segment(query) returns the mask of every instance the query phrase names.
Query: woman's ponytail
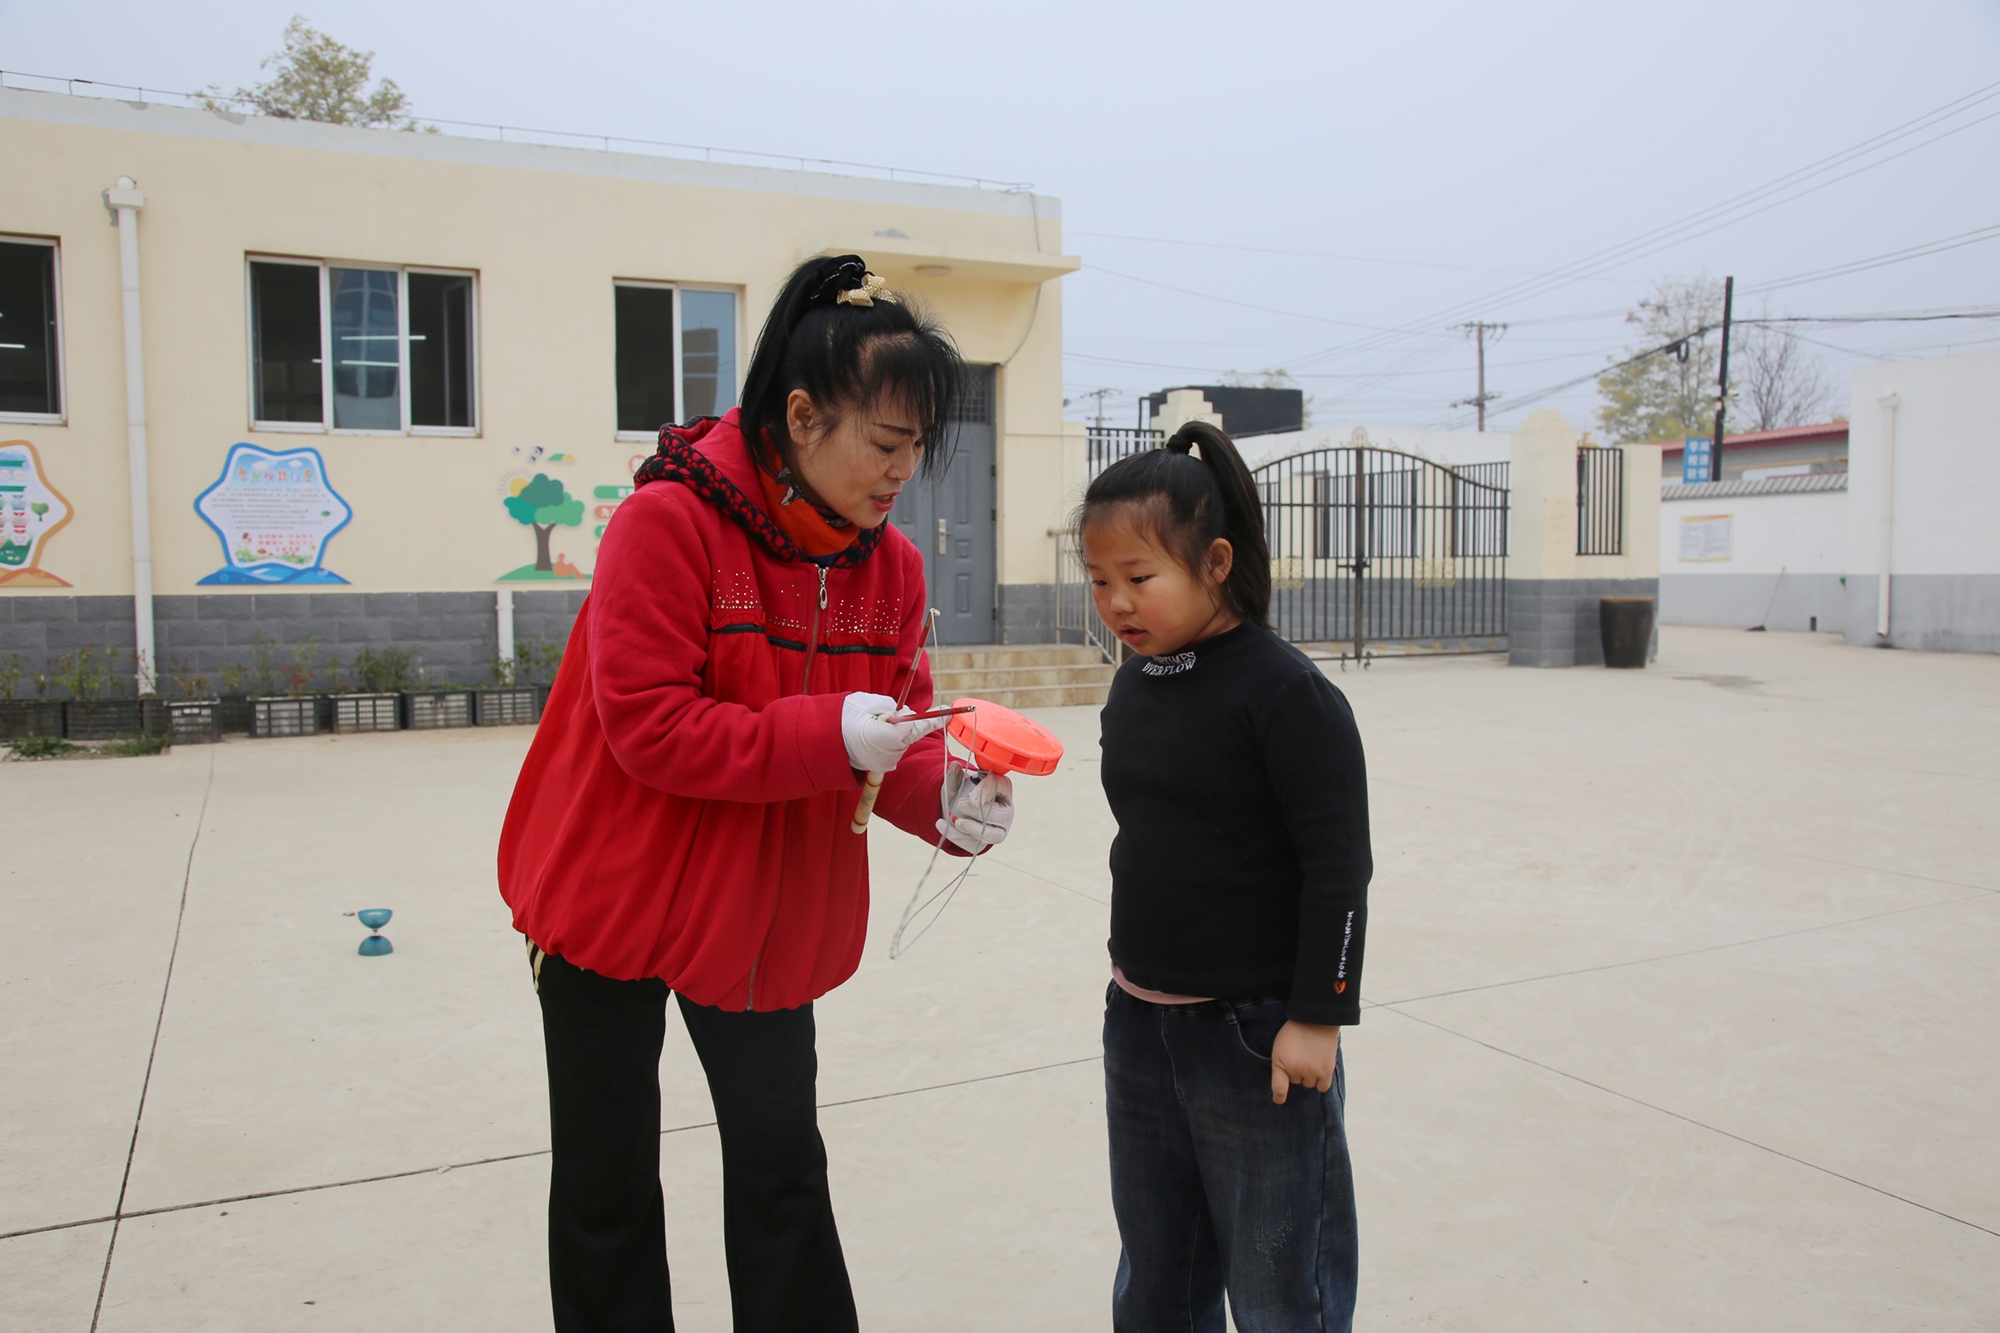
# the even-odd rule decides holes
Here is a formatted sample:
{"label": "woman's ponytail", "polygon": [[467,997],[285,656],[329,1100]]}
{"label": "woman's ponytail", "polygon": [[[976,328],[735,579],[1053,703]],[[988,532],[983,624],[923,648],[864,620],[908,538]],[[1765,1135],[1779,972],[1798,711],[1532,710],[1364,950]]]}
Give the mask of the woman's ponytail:
{"label": "woman's ponytail", "polygon": [[1259,624],[1267,624],[1271,591],[1270,559],[1261,503],[1251,473],[1228,435],[1219,427],[1205,422],[1186,422],[1165,444],[1166,450],[1186,454],[1199,445],[1200,458],[1213,475],[1221,505],[1222,535],[1233,548],[1232,567],[1222,589],[1233,610],[1244,619]]}
{"label": "woman's ponytail", "polygon": [[1207,566],[1209,549],[1217,538],[1229,541],[1233,554],[1231,569],[1219,591],[1231,610],[1244,621],[1267,625],[1271,590],[1270,561],[1261,504],[1252,476],[1226,432],[1211,424],[1192,422],[1180,428],[1161,448],[1128,457],[1108,468],[1089,485],[1078,518],[1079,531],[1117,507],[1137,506],[1162,546],[1171,551],[1185,568],[1197,575]]}

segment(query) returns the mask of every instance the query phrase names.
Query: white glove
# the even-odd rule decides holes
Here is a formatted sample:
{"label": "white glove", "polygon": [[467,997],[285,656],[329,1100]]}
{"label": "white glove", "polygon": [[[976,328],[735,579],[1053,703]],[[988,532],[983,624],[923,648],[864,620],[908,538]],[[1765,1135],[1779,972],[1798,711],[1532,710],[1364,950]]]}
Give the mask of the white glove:
{"label": "white glove", "polygon": [[887,696],[859,692],[848,694],[842,703],[841,733],[851,767],[866,772],[887,772],[893,770],[906,750],[918,741],[944,727],[948,719],[936,718],[912,722],[893,722],[886,720],[898,711],[896,701]]}
{"label": "white glove", "polygon": [[954,762],[947,765],[941,796],[943,816],[937,823],[936,828],[949,841],[963,850],[976,855],[986,848],[1003,842],[1008,835],[1013,817],[1012,785],[1009,776],[969,768]]}

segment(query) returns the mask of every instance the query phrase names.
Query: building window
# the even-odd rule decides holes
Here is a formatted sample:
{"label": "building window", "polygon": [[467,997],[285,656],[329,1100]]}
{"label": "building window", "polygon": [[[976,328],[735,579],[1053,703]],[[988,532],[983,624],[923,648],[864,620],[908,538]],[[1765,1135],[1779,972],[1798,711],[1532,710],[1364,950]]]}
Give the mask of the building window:
{"label": "building window", "polygon": [[733,291],[690,288],[670,284],[619,281],[614,288],[616,411],[617,434],[622,438],[650,439],[662,424],[683,422],[701,416],[719,416],[737,405],[737,296]]}
{"label": "building window", "polygon": [[313,429],[381,433],[470,434],[476,432],[475,280],[469,272],[363,267],[313,261],[252,259],[249,264],[253,425],[269,429]]}
{"label": "building window", "polygon": [[58,321],[59,287],[56,243],[26,238],[0,238],[0,419],[60,423],[63,412]]}

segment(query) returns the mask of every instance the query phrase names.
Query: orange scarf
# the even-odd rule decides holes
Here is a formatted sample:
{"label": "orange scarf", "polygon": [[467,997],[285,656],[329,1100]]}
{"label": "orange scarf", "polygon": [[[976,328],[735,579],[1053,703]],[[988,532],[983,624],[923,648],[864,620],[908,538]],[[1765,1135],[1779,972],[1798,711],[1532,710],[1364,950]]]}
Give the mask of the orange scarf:
{"label": "orange scarf", "polygon": [[839,528],[833,526],[802,496],[790,504],[783,503],[784,489],[768,472],[758,466],[757,473],[768,511],[797,548],[809,556],[822,557],[836,554],[853,545],[862,529],[851,523]]}

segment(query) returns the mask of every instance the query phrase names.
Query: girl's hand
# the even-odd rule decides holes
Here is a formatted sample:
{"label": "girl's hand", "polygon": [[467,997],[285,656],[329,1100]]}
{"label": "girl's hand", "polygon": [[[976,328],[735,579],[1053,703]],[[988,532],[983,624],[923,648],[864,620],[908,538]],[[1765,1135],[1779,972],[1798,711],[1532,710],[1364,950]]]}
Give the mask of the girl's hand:
{"label": "girl's hand", "polygon": [[1340,1027],[1287,1021],[1281,1029],[1274,1043],[1271,1055],[1273,1103],[1281,1105],[1286,1102],[1290,1086],[1295,1083],[1309,1086],[1316,1091],[1325,1092],[1331,1089],[1341,1033]]}

